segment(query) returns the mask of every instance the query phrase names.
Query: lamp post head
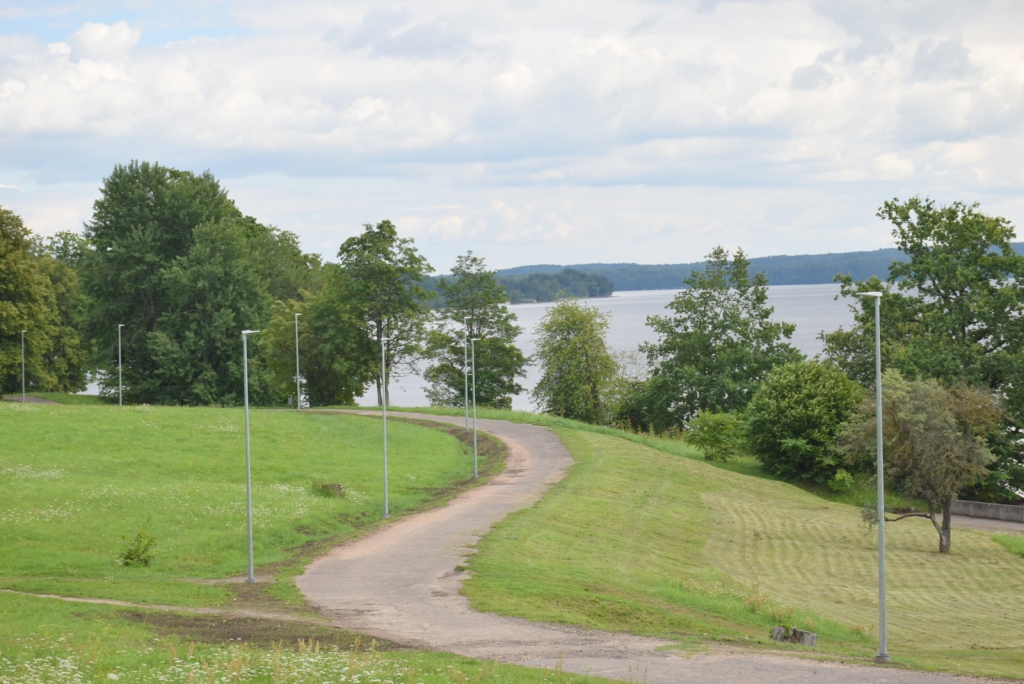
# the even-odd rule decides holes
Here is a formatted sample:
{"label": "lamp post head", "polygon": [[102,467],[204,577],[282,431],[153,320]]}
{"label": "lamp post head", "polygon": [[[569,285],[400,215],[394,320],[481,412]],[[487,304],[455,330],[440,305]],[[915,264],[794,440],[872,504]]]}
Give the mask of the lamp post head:
{"label": "lamp post head", "polygon": [[257,330],[243,330],[242,333],[243,336],[249,334],[259,333],[261,331]]}
{"label": "lamp post head", "polygon": [[884,294],[883,292],[871,291],[873,292],[868,292],[856,293],[856,296],[869,297],[881,298]]}
{"label": "lamp post head", "polygon": [[125,324],[118,324],[118,328],[120,328],[125,327]]}
{"label": "lamp post head", "polygon": [[302,313],[296,313],[294,314],[296,318],[302,315]]}

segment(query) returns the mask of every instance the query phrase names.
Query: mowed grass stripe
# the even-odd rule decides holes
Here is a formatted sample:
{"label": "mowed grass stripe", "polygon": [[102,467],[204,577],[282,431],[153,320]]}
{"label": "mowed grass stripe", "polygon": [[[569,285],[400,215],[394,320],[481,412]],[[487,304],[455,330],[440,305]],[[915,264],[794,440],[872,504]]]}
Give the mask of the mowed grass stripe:
{"label": "mowed grass stripe", "polygon": [[[729,472],[696,460],[670,455],[630,441],[589,431],[557,430],[577,461],[565,479],[534,507],[511,515],[481,541],[465,591],[474,608],[603,629],[678,637],[696,636],[781,646],[767,640],[768,627],[783,623],[819,632],[819,651],[867,661],[876,652],[877,604],[877,552],[875,532],[863,524],[857,507],[827,501],[789,484]],[[926,520],[906,520],[887,526],[890,649],[898,662],[923,668],[1012,677],[1024,676],[1024,632],[1019,626],[1024,609],[1024,560],[981,532],[955,529],[952,555],[938,555],[935,530]]]}

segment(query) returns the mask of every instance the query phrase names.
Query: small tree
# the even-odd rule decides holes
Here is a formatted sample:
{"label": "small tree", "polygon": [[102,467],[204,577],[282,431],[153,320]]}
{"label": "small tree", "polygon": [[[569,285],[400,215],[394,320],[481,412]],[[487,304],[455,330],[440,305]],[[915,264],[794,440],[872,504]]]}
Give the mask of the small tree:
{"label": "small tree", "polygon": [[701,451],[705,459],[724,461],[736,453],[742,441],[741,432],[742,422],[737,415],[729,413],[714,413],[710,411],[702,411],[687,425],[688,429],[686,441]]}
{"label": "small tree", "polygon": [[434,328],[428,338],[425,355],[431,361],[423,376],[432,384],[427,394],[432,404],[444,406],[463,406],[465,397],[463,366],[465,357],[464,344],[467,335],[478,340],[475,346],[476,368],[476,395],[478,404],[500,408],[510,408],[513,396],[524,391],[516,379],[525,376],[526,358],[514,343],[522,329],[516,323],[516,315],[508,311],[506,290],[498,284],[495,271],[487,269],[484,260],[469,253],[458,257],[450,279],[443,277],[437,285],[445,306],[436,313]]}
{"label": "small tree", "polygon": [[545,412],[590,423],[602,423],[608,420],[608,391],[616,374],[616,364],[607,347],[605,339],[608,323],[607,316],[595,308],[582,305],[573,300],[560,302],[549,310],[537,328],[537,347],[536,358],[540,363],[542,375],[533,392],[534,402]]}
{"label": "small tree", "polygon": [[758,389],[747,408],[746,414],[747,434],[751,449],[769,472],[793,480],[811,480],[822,483],[835,475],[840,459],[834,448],[835,439],[843,424],[861,401],[863,390],[839,369],[822,363],[801,361],[774,368]]}
{"label": "small tree", "polygon": [[[410,238],[400,238],[394,225],[386,220],[375,225],[365,224],[363,233],[348,239],[340,246],[338,254],[350,302],[357,308],[379,355],[382,342],[386,342],[386,366],[388,378],[412,372],[422,350],[425,316],[423,302],[427,295],[422,285],[423,278],[434,270],[418,251]],[[375,376],[379,405],[389,402],[388,389],[382,385],[379,370]]]}
{"label": "small tree", "polygon": [[[961,385],[949,390],[934,380],[907,381],[896,371],[891,369],[883,376],[883,437],[885,477],[905,496],[926,501],[929,510],[924,516],[931,520],[938,534],[940,554],[949,552],[951,545],[951,507],[960,490],[987,475],[987,465],[994,460],[983,437],[1001,423],[1003,411],[999,399],[989,391]],[[876,423],[874,398],[868,398],[861,406],[839,439],[840,447],[852,463],[873,463],[875,457]]]}

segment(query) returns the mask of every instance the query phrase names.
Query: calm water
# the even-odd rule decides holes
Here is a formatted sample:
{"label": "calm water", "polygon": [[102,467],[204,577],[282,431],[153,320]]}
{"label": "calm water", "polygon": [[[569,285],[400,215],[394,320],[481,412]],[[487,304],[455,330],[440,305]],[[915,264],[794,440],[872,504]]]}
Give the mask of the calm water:
{"label": "calm water", "polygon": [[[797,324],[791,343],[810,357],[823,350],[817,336],[821,330],[831,331],[841,326],[848,327],[854,322],[846,300],[834,301],[839,291],[839,284],[820,284],[816,285],[790,285],[769,287],[769,302],[775,309],[773,319]],[[608,345],[617,351],[635,350],[640,343],[654,341],[654,337],[646,322],[648,316],[666,313],[665,308],[679,290],[617,292],[612,297],[582,300],[586,304],[600,309],[609,315]],[[552,303],[511,305],[509,309],[516,314],[524,331],[517,342],[527,357],[535,352],[534,330]],[[424,393],[425,385],[421,377],[410,376],[392,383],[392,402],[404,406],[424,406],[429,404]],[[540,374],[536,367],[529,366],[524,384],[527,391],[512,400],[515,409],[533,410],[528,394]],[[373,403],[369,394],[360,402],[366,405]]]}

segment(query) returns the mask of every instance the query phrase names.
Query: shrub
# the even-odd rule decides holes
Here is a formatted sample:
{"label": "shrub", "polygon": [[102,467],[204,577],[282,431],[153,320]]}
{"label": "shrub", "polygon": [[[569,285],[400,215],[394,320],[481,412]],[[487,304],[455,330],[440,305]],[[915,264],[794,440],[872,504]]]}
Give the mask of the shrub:
{"label": "shrub", "polygon": [[830,489],[837,493],[844,493],[850,491],[854,484],[854,478],[847,470],[840,468],[836,472],[828,482]]}
{"label": "shrub", "polygon": [[733,413],[715,413],[711,411],[703,410],[688,424],[689,431],[685,441],[701,451],[707,460],[718,460],[723,461],[735,454],[741,443],[741,419]]}
{"label": "shrub", "polygon": [[152,549],[155,544],[155,538],[150,535],[144,530],[140,530],[134,538],[130,539],[128,535],[122,535],[122,539],[124,543],[122,550],[118,555],[117,561],[121,566],[138,565],[147,566],[152,562],[153,558],[151,554]]}
{"label": "shrub", "polygon": [[815,361],[801,361],[774,368],[755,393],[746,411],[746,427],[749,446],[768,471],[788,479],[807,480],[824,483],[835,475],[841,459],[835,450],[835,441],[841,427],[861,401],[864,391],[838,368]]}

